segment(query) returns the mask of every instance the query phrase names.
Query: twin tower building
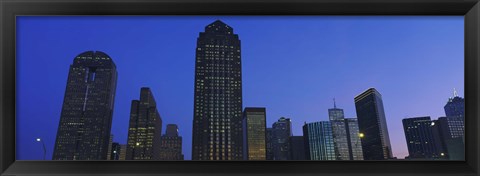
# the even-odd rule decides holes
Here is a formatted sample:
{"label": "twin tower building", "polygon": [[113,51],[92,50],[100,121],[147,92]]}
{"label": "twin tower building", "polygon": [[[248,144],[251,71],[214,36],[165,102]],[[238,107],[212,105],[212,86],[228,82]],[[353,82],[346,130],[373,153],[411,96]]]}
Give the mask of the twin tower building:
{"label": "twin tower building", "polygon": [[[265,160],[269,154],[268,150],[265,108],[242,108],[242,88],[241,45],[238,35],[233,33],[233,28],[218,20],[205,27],[205,32],[201,32],[197,40],[195,72],[192,141],[192,160]],[[116,65],[109,56],[101,52],[88,51],[77,56],[70,67],[53,156],[53,160],[106,160],[119,153],[117,147],[113,147],[110,139],[116,89],[117,75]],[[125,148],[120,152],[126,160],[183,160],[181,138],[178,134],[178,127],[172,124],[167,126],[166,134],[162,135],[162,121],[152,91],[148,88],[141,88],[139,100],[132,100],[127,143]],[[365,135],[361,142],[364,158],[376,160],[387,159],[392,157],[381,96],[375,89],[370,89],[355,98],[359,118],[358,125]],[[345,146],[359,145],[360,141],[351,142],[349,138],[345,138]],[[349,124],[342,119],[334,119],[342,126]]]}

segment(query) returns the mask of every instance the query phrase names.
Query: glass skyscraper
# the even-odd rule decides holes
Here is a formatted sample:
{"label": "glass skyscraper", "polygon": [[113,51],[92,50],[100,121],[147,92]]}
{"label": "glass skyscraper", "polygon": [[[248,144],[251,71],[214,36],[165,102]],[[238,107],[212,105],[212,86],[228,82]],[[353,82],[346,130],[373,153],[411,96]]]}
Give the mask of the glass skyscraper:
{"label": "glass skyscraper", "polygon": [[305,142],[306,148],[306,158],[309,160],[336,160],[336,156],[331,124],[329,121],[319,121],[321,122],[306,123],[303,127],[303,134]]}
{"label": "glass skyscraper", "polygon": [[330,122],[332,127],[332,132],[334,139],[335,151],[337,160],[363,160],[363,154],[360,140],[359,135],[357,119],[353,118],[347,118],[349,119],[344,118],[344,113],[343,109],[337,108],[334,101],[334,108],[328,109],[329,117]]}
{"label": "glass skyscraper", "polygon": [[334,103],[334,108],[328,109],[329,118],[332,128],[332,132],[334,139],[335,151],[337,160],[349,160],[350,158],[349,142],[348,137],[345,121],[344,117],[344,113],[343,109],[337,108],[335,102]]}
{"label": "glass skyscraper", "polygon": [[290,118],[281,117],[278,121],[273,123],[272,128],[272,138],[273,156],[273,160],[288,160],[289,158],[289,140],[292,135],[291,121]]}
{"label": "glass skyscraper", "polygon": [[194,108],[192,150],[192,160],[243,160],[242,151],[242,93],[241,60],[241,47],[238,35],[234,33],[231,27],[219,20],[205,26],[205,32],[201,32],[197,40],[195,69]]}
{"label": "glass skyscraper", "polygon": [[409,153],[408,159],[435,159],[440,157],[440,154],[437,149],[437,142],[435,138],[434,139],[433,126],[436,124],[428,117],[423,117],[407,118],[402,120],[405,136]]}
{"label": "glass skyscraper", "polygon": [[361,138],[362,148],[364,156],[364,160],[384,160],[393,158],[391,146],[388,132],[382,97],[380,93],[374,88],[370,88],[358,95],[354,98],[359,128],[359,133],[361,133],[363,137]]}
{"label": "glass skyscraper", "polygon": [[149,88],[143,87],[140,91],[140,100],[132,100],[129,124],[126,156],[126,160],[159,160],[159,153],[160,141],[162,125],[162,120],[158,112],[155,100],[153,94]]}
{"label": "glass skyscraper", "polygon": [[266,160],[266,109],[264,108],[250,107],[246,107],[243,114],[243,133],[244,131],[243,140],[243,150],[244,150],[243,154],[244,160]]}
{"label": "glass skyscraper", "polygon": [[357,118],[346,118],[345,120],[346,128],[348,136],[349,146],[349,152],[350,156],[349,159],[352,160],[362,160],[364,159],[363,155],[363,151],[361,141],[358,124],[358,122]]}
{"label": "glass skyscraper", "polygon": [[185,158],[184,157],[182,153],[182,138],[178,133],[178,126],[175,124],[168,124],[166,128],[166,132],[161,138],[160,151],[160,155],[159,159],[162,160],[182,160]]}
{"label": "glass skyscraper", "polygon": [[87,51],[75,57],[70,67],[64,97],[53,154],[53,160],[107,160],[115,96],[117,79],[117,72],[116,67],[112,59],[105,53],[98,51]]}

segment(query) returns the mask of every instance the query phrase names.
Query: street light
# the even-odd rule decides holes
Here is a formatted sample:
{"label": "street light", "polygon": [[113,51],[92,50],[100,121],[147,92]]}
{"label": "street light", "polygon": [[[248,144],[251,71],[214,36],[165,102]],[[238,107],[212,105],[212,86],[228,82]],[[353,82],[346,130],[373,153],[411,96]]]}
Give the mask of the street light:
{"label": "street light", "polygon": [[46,148],[45,144],[43,140],[40,139],[42,138],[37,138],[36,140],[37,142],[41,142],[43,146],[44,155],[43,156],[43,160],[45,160],[46,156]]}

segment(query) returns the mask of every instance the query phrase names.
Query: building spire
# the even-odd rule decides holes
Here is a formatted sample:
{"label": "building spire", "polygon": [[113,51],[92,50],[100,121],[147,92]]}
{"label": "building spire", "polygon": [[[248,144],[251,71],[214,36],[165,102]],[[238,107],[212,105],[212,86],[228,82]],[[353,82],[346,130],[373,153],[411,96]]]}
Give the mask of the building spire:
{"label": "building spire", "polygon": [[335,98],[333,98],[334,103],[334,107],[336,110],[336,105]]}
{"label": "building spire", "polygon": [[458,96],[456,89],[454,88],[453,96],[455,97],[459,97]]}

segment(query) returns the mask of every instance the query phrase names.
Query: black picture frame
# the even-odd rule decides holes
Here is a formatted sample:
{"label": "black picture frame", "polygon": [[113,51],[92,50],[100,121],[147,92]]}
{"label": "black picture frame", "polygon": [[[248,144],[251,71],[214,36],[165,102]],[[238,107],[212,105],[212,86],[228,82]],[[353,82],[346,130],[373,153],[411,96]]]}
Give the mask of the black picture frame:
{"label": "black picture frame", "polygon": [[[353,175],[357,176],[386,175],[455,175],[470,176],[479,175],[479,149],[479,106],[480,96],[479,92],[480,26],[480,5],[478,0],[107,0],[103,1],[97,0],[0,0],[0,10],[1,14],[0,27],[1,39],[0,80],[0,171],[1,175],[185,175],[295,175]],[[465,19],[465,92],[466,108],[465,133],[466,157],[465,161],[324,161],[320,162],[302,161],[150,161],[15,161],[15,154],[15,82],[16,69],[15,64],[15,18],[22,15],[463,15]]]}

